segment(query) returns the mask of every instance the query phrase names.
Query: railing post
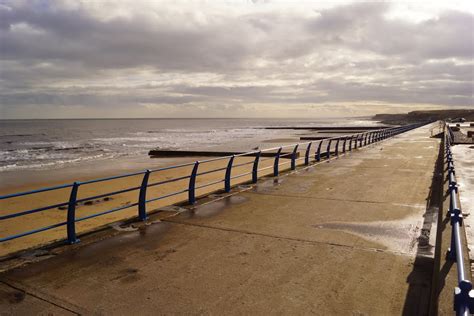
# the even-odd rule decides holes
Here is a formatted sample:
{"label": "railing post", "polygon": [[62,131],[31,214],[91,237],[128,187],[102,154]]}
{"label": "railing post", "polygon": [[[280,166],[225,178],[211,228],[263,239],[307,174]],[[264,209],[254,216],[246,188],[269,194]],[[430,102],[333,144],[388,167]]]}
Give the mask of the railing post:
{"label": "railing post", "polygon": [[330,157],[330,149],[332,141],[332,139],[330,139],[328,144],[327,146],[326,155],[326,159],[329,159]]}
{"label": "railing post", "polygon": [[252,173],[252,182],[255,183],[257,182],[258,178],[258,170],[259,160],[261,155],[261,151],[260,151],[256,153],[255,159],[253,164]]}
{"label": "railing post", "polygon": [[364,146],[368,145],[367,144],[367,142],[369,134],[367,133],[366,132],[364,139]]}
{"label": "railing post", "polygon": [[344,137],[343,147],[343,151],[341,152],[345,153],[346,151],[346,145],[347,137]]}
{"label": "railing post", "polygon": [[307,147],[305,153],[305,165],[309,165],[310,155],[310,151],[312,144],[312,142],[310,142]]}
{"label": "railing post", "polygon": [[138,215],[140,220],[144,221],[147,219],[146,210],[146,195],[148,184],[149,177],[150,173],[150,170],[146,170],[141,185],[139,193],[138,210]]}
{"label": "railing post", "polygon": [[190,176],[188,192],[188,200],[189,204],[194,204],[196,200],[195,195],[195,188],[197,173],[199,165],[199,161],[196,161],[194,165]]}
{"label": "railing post", "polygon": [[361,134],[359,140],[359,147],[362,147],[363,143],[364,134]]}
{"label": "railing post", "polygon": [[316,152],[315,157],[315,158],[318,163],[321,159],[321,149],[323,140],[322,142],[322,139],[319,143],[318,148]]}
{"label": "railing post", "polygon": [[297,144],[294,149],[291,156],[291,170],[295,170],[296,168],[296,160],[297,150],[299,145]]}
{"label": "railing post", "polygon": [[354,135],[351,135],[349,139],[349,151],[352,151],[352,142]]}
{"label": "railing post", "polygon": [[67,236],[68,242],[69,244],[73,244],[79,242],[79,239],[77,239],[75,227],[75,215],[77,196],[78,190],[80,183],[78,182],[74,182],[70,193],[70,196],[68,204],[67,221]]}
{"label": "railing post", "polygon": [[231,188],[231,173],[233,162],[235,158],[234,154],[229,160],[226,170],[225,175],[225,192],[230,192]]}
{"label": "railing post", "polygon": [[355,138],[354,149],[357,149],[358,147],[359,134],[356,134]]}
{"label": "railing post", "polygon": [[253,161],[252,172],[252,183],[257,183],[258,177],[258,162],[260,161],[260,157],[262,153],[261,149],[255,156],[255,160]]}
{"label": "railing post", "polygon": [[340,138],[338,138],[336,142],[336,146],[335,153],[338,158],[339,155],[339,148]]}
{"label": "railing post", "polygon": [[282,149],[282,147],[280,147],[277,152],[275,157],[274,164],[274,176],[278,176],[279,174],[279,162],[280,156]]}

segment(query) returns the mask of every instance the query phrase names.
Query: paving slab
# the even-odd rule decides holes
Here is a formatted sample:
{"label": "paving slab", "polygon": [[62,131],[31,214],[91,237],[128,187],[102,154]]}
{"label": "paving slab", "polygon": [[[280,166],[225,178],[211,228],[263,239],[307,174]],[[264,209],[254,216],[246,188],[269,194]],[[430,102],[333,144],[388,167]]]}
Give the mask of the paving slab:
{"label": "paving slab", "polygon": [[[439,139],[430,138],[430,125],[406,133],[372,146],[356,150],[333,161],[264,181],[247,188],[246,192],[227,195],[208,202],[201,201],[197,206],[151,224],[63,252],[48,259],[4,273],[0,278],[5,286],[18,289],[39,300],[22,303],[25,308],[33,313],[48,301],[52,308],[58,307],[80,314],[220,314],[240,315],[245,314],[384,315],[427,315],[430,303],[437,209],[433,202],[433,182],[436,177],[435,166],[439,151]],[[0,310],[12,308],[3,291]]]}

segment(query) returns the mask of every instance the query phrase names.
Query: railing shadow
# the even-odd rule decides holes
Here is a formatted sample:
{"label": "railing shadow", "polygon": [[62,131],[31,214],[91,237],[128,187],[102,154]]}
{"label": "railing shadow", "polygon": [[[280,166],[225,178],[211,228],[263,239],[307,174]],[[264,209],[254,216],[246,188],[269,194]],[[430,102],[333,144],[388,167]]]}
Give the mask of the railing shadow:
{"label": "railing shadow", "polygon": [[[436,230],[438,228],[432,225],[436,220],[440,213],[440,206],[444,200],[443,191],[443,185],[444,153],[443,144],[440,144],[437,160],[433,172],[432,181],[428,195],[426,199],[426,210],[423,215],[424,219],[423,224],[418,241],[416,256],[413,263],[413,269],[407,277],[408,288],[402,313],[403,316],[420,315],[429,315],[431,296],[433,269],[434,268],[433,247],[429,245],[429,236],[432,230]],[[450,267],[447,266],[442,268],[449,271]],[[434,252],[439,251],[439,247],[435,247]]]}

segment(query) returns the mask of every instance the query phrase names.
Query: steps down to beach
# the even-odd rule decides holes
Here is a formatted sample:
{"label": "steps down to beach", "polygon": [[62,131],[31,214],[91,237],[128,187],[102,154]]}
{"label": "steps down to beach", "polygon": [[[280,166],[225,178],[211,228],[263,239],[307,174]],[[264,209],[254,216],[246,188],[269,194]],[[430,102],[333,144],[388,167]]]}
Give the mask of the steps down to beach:
{"label": "steps down to beach", "polygon": [[[221,314],[414,315],[428,315],[439,295],[443,309],[451,303],[455,277],[439,280],[440,256],[436,249],[438,221],[442,203],[443,167],[439,138],[431,138],[428,125],[351,152],[336,159],[263,180],[254,185],[236,187],[230,194],[216,195],[201,200],[193,207],[174,207],[150,217],[149,223],[118,232],[86,236],[81,243],[51,254],[49,258],[7,272],[0,276],[0,311],[17,314]],[[455,271],[442,271],[447,275]]]}

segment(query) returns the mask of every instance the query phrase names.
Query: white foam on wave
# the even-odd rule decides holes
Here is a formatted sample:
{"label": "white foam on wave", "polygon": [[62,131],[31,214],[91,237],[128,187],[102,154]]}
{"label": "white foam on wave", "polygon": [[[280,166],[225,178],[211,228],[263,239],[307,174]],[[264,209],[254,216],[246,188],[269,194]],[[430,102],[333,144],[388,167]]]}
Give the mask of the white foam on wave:
{"label": "white foam on wave", "polygon": [[100,155],[87,156],[70,159],[62,160],[56,160],[48,162],[41,163],[23,164],[25,165],[15,163],[2,166],[0,166],[0,171],[20,170],[31,169],[43,169],[51,167],[56,167],[60,166],[88,161],[98,159],[108,159],[113,158],[118,156],[111,156],[107,157],[107,156],[103,154],[98,154]]}

